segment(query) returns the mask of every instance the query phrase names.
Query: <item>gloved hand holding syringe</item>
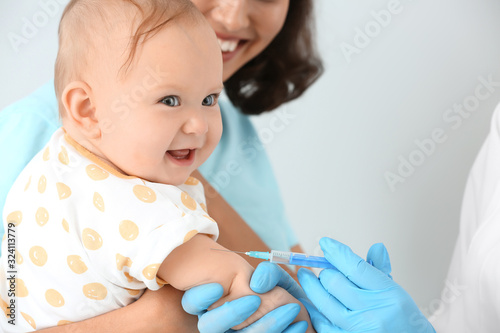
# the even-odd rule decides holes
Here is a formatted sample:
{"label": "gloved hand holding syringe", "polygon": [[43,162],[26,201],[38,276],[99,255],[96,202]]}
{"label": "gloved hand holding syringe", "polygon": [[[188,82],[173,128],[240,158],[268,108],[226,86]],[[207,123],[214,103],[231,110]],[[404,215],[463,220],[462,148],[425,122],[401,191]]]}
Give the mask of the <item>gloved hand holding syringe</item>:
{"label": "gloved hand holding syringe", "polygon": [[269,252],[252,251],[246,252],[235,251],[216,249],[211,250],[224,251],[238,253],[242,253],[251,257],[261,259],[268,260],[272,263],[281,264],[301,266],[307,267],[326,268],[335,268],[326,258],[318,256],[311,256],[306,254],[283,251],[272,250]]}

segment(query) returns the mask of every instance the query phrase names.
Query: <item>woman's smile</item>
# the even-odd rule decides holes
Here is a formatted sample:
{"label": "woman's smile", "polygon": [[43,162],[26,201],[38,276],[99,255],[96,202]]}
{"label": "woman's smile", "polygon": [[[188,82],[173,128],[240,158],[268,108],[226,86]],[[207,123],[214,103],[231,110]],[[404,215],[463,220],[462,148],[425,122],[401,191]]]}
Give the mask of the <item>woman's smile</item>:
{"label": "woman's smile", "polygon": [[224,63],[233,58],[241,49],[244,45],[244,44],[248,42],[248,39],[244,39],[234,36],[225,35],[218,33],[216,33],[219,44],[221,49]]}

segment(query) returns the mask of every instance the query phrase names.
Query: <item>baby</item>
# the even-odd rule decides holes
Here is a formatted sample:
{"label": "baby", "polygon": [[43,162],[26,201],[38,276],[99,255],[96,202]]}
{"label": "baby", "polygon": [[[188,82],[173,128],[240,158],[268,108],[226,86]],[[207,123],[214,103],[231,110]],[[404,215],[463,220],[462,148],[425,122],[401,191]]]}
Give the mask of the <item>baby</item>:
{"label": "baby", "polygon": [[[0,322],[0,331],[30,331],[82,320],[122,307],[138,299],[146,288],[157,290],[167,283],[180,290],[211,282],[222,283],[225,295],[215,306],[250,293],[249,282],[253,269],[244,259],[235,254],[211,250],[224,248],[215,242],[218,235],[218,225],[207,215],[201,182],[189,176],[208,158],[220,139],[222,127],[217,99],[223,88],[221,52],[213,30],[189,0],[73,0],[68,5],[60,22],[60,43],[55,72],[55,84],[63,127],[55,133],[48,144],[25,168],[10,191],[3,214],[7,240],[2,243],[0,302],[6,315]],[[262,306],[250,319],[235,328],[246,326],[277,306],[297,301],[282,289],[277,288],[261,296]],[[304,307],[298,320],[309,320]]]}

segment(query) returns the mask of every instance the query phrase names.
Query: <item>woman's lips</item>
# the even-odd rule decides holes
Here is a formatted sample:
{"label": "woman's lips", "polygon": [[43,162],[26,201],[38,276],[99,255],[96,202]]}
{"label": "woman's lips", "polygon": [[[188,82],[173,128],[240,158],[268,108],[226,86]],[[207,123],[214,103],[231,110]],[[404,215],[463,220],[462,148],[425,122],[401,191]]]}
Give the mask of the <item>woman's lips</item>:
{"label": "woman's lips", "polygon": [[166,153],[170,160],[174,163],[180,166],[189,166],[194,162],[195,150],[196,149],[181,149],[177,150],[168,150]]}
{"label": "woman's lips", "polygon": [[223,59],[224,63],[225,62],[233,58],[236,54],[247,41],[247,40],[236,38],[222,38],[221,36],[217,36],[218,41],[221,48]]}

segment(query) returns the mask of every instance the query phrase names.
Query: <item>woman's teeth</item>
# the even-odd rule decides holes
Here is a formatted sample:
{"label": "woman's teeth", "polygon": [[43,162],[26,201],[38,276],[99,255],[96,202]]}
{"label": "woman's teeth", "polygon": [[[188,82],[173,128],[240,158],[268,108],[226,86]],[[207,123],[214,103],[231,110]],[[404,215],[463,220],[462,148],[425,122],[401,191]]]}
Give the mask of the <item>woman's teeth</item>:
{"label": "woman's teeth", "polygon": [[234,41],[222,40],[218,38],[218,41],[220,45],[222,52],[233,52],[236,48],[238,45],[238,41]]}

